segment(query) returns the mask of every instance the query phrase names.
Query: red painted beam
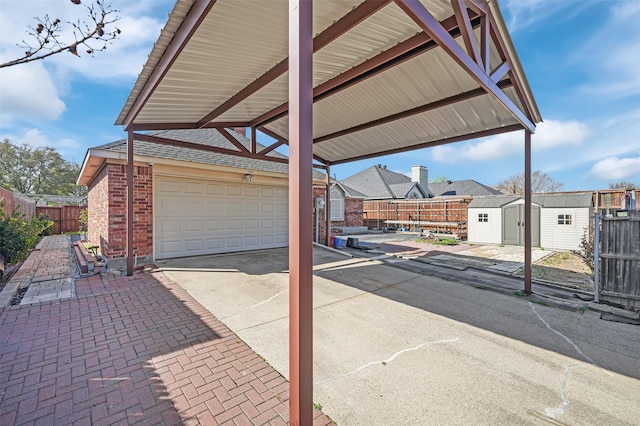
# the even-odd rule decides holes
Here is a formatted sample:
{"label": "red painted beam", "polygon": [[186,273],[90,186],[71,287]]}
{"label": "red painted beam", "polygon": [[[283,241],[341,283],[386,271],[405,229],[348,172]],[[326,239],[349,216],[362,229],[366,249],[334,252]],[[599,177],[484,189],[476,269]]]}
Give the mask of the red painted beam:
{"label": "red painted beam", "polygon": [[264,155],[256,154],[244,151],[244,152],[218,147],[170,139],[151,135],[141,134],[135,134],[135,139],[139,141],[146,141],[165,145],[174,146],[212,152],[216,153],[236,156],[280,163],[288,164],[288,159],[284,158],[272,157]]}
{"label": "red painted beam", "polygon": [[218,132],[223,136],[232,144],[242,152],[250,153],[249,152],[249,150],[243,145],[225,129],[223,128],[217,128]]}
{"label": "red painted beam", "polygon": [[[314,88],[314,103],[364,80],[372,77],[404,62],[422,54],[438,46],[427,34],[420,33],[387,50]],[[263,126],[286,115],[288,111],[288,103],[283,103],[277,107],[257,117],[251,121],[251,125]],[[458,31],[455,16],[441,22],[443,27],[453,32]],[[474,26],[479,25],[479,20]]]}
{"label": "red painted beam", "polygon": [[524,128],[532,132],[535,131],[535,125],[496,85],[476,62],[457,44],[453,38],[430,13],[419,0],[395,0],[396,4],[421,27],[423,31],[430,35],[450,56],[459,65],[482,87],[492,96],[521,123]]}
{"label": "red painted beam", "polygon": [[216,2],[216,0],[196,0],[185,17],[180,27],[167,47],[160,60],[154,69],[122,123],[127,130],[132,130],[130,126],[151,96],[170,68],[182,51]]}
{"label": "red painted beam", "polygon": [[[381,125],[426,112],[484,95],[487,95],[484,89],[479,88],[427,104],[404,111],[343,130],[314,139],[314,144],[322,142]],[[511,80],[504,80],[497,85],[502,88],[511,86]]]}
{"label": "red painted beam", "polygon": [[289,320],[290,424],[295,425],[313,425],[313,305],[312,300],[313,278],[313,268],[312,235],[308,227],[313,223],[312,204],[312,120],[313,89],[312,76],[313,36],[312,38],[313,9],[312,0],[289,0],[289,103],[292,107],[289,119],[289,268]]}
{"label": "red painted beam", "polygon": [[522,125],[518,124],[514,124],[496,129],[475,132],[470,134],[452,137],[434,141],[420,143],[405,147],[397,148],[384,151],[372,154],[368,154],[349,158],[331,162],[332,165],[342,164],[360,160],[374,158],[382,156],[405,152],[442,145],[478,138],[483,137],[492,136],[497,134],[506,133],[513,131],[522,130]]}

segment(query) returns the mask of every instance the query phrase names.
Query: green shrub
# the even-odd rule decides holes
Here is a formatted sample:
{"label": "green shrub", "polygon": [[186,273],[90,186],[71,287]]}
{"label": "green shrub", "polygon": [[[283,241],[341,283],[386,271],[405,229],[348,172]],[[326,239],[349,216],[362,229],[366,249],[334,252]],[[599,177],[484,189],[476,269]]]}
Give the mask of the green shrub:
{"label": "green shrub", "polygon": [[53,225],[53,221],[43,217],[37,217],[27,221],[24,215],[17,210],[10,215],[6,215],[0,208],[0,250],[4,255],[7,263],[14,264],[24,261],[28,256],[31,249],[33,249],[39,240],[40,236],[47,232]]}

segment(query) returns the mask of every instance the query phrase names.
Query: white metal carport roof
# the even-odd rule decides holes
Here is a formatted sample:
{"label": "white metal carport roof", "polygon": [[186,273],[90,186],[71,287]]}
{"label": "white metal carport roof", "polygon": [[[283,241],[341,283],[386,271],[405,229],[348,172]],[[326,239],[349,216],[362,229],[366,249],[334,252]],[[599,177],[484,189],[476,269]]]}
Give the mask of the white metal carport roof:
{"label": "white metal carport roof", "polygon": [[[312,216],[311,175],[313,158],[328,173],[332,164],[524,129],[525,187],[530,188],[531,135],[541,118],[495,0],[271,0],[178,0],[133,90],[116,122],[128,130],[128,247],[133,248],[133,131],[191,128],[245,126],[251,129],[251,147],[236,146],[241,155],[269,160],[264,153],[284,143],[289,144],[290,328],[290,412],[292,424],[312,424],[312,242],[309,230]],[[525,192],[525,291],[531,289],[531,190]],[[274,137],[278,142],[259,152],[256,148],[256,130]],[[128,250],[128,274],[133,273],[133,250]],[[145,135],[143,139],[164,144],[171,141]]]}

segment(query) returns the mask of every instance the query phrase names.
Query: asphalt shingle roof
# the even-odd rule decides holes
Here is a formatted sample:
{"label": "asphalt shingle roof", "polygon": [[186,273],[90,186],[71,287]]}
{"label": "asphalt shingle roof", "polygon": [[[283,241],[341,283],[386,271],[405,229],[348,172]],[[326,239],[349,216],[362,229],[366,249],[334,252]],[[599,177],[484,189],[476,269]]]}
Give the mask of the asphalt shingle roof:
{"label": "asphalt shingle roof", "polygon": [[365,197],[371,199],[402,199],[414,185],[420,186],[416,183],[412,182],[410,178],[402,174],[390,171],[383,167],[377,166],[372,166],[341,181],[341,184],[360,193]]}
{"label": "asphalt shingle roof", "polygon": [[496,195],[501,194],[500,191],[493,189],[474,180],[460,180],[456,181],[438,182],[429,183],[429,192],[434,196],[449,196],[453,195],[462,196],[473,196]]}
{"label": "asphalt shingle roof", "polygon": [[[195,149],[168,145],[145,141],[139,141],[134,138],[134,155],[156,158],[162,158],[197,163],[232,167],[250,170],[288,174],[289,169],[288,164],[257,159],[236,156],[231,154],[223,154]],[[238,150],[216,129],[192,129],[170,130],[151,132],[152,135],[164,138],[233,150]],[[96,150],[103,150],[119,152],[126,152],[126,138],[92,148]],[[237,132],[229,130],[230,134],[244,146],[249,149],[250,140]],[[286,156],[274,151],[267,153],[268,157],[282,158],[286,159]],[[314,178],[322,178],[324,174],[314,170]],[[258,152],[266,147],[264,145],[256,144]]]}

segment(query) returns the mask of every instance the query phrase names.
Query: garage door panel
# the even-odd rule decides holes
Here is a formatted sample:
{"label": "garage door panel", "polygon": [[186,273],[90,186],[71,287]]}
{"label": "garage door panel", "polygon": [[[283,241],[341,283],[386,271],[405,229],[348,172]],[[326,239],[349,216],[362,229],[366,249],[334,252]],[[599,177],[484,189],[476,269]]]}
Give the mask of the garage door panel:
{"label": "garage door panel", "polygon": [[202,239],[193,239],[189,240],[185,240],[184,243],[184,248],[187,253],[192,252],[201,252],[203,249],[203,243]]}
{"label": "garage door panel", "polygon": [[245,190],[244,195],[248,197],[254,197],[258,196],[259,193],[258,188],[257,186],[252,186],[248,185],[243,189]]}
{"label": "garage door panel", "polygon": [[260,205],[258,202],[250,201],[246,201],[244,205],[245,209],[244,208],[245,213],[249,214],[256,215],[259,213],[260,209]]}
{"label": "garage door panel", "polygon": [[230,219],[226,221],[226,229],[232,231],[238,231],[242,229],[242,224],[241,220],[237,219]]}
{"label": "garage door panel", "polygon": [[238,201],[232,201],[227,203],[227,212],[231,214],[238,214],[242,213],[242,203]]}
{"label": "garage door panel", "polygon": [[224,224],[223,220],[208,220],[207,222],[207,226],[206,230],[209,231],[221,231],[223,228]]}
{"label": "garage door panel", "polygon": [[254,248],[252,249],[254,249],[259,247],[259,240],[258,236],[253,235],[244,238],[244,246],[248,249]]}
{"label": "garage door panel", "polygon": [[158,189],[163,192],[167,192],[178,193],[180,192],[181,188],[180,182],[175,180],[170,180],[164,179],[160,181],[160,185]]}
{"label": "garage door panel", "polygon": [[222,195],[223,193],[224,188],[223,184],[213,183],[208,183],[206,186],[206,193],[212,195]]}
{"label": "garage door panel", "polygon": [[198,182],[185,182],[184,191],[185,193],[192,194],[199,194],[203,193],[204,186],[202,183]]}
{"label": "garage door panel", "polygon": [[206,241],[206,247],[208,251],[218,252],[224,248],[224,239],[222,238],[208,238]]}
{"label": "garage door panel", "polygon": [[241,247],[241,243],[242,241],[240,237],[228,237],[230,238],[226,238],[226,247],[229,249],[240,249]]}
{"label": "garage door panel", "polygon": [[218,200],[214,200],[212,201],[207,201],[207,203],[206,212],[211,215],[217,215],[223,212],[224,210],[224,204],[222,201]]}
{"label": "garage door panel", "polygon": [[239,184],[195,179],[167,177],[156,175],[154,181],[154,254],[156,258],[164,258],[218,253],[266,248],[283,247],[288,244],[288,215],[287,190],[282,188],[251,184]]}
{"label": "garage door panel", "polygon": [[226,195],[234,196],[238,196],[242,195],[242,186],[238,185],[236,185],[228,184],[226,188]]}
{"label": "garage door panel", "polygon": [[203,229],[203,225],[201,220],[186,220],[184,221],[185,225],[185,232],[201,232]]}

